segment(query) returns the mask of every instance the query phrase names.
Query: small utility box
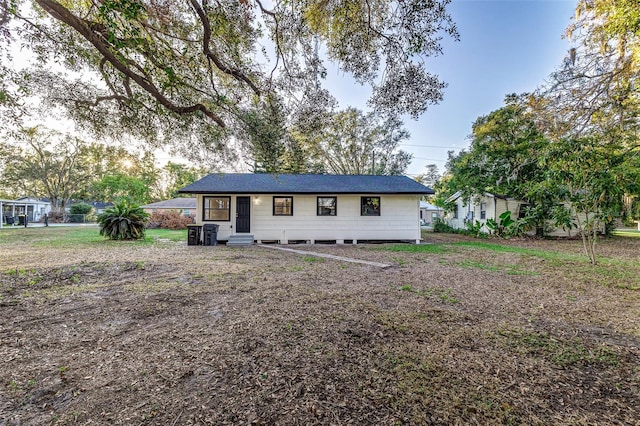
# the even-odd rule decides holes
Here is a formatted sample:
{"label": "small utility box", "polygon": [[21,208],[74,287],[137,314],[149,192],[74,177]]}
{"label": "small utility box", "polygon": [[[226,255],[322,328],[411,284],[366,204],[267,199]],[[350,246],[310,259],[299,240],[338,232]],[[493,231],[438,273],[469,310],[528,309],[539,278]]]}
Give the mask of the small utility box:
{"label": "small utility box", "polygon": [[219,226],[218,224],[203,224],[203,245],[208,246],[212,246],[217,244],[217,234]]}
{"label": "small utility box", "polygon": [[201,244],[201,236],[202,226],[198,225],[187,225],[188,235],[188,245],[197,245]]}

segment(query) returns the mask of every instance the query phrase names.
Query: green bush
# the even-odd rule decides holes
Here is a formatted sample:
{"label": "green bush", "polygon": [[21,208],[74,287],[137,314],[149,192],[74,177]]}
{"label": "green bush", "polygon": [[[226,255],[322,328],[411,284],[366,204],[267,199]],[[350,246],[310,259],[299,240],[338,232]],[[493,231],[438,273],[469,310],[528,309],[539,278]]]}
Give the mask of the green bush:
{"label": "green bush", "polygon": [[436,233],[457,233],[457,230],[451,226],[443,219],[439,218],[435,218],[433,222],[433,232]]}
{"label": "green bush", "polygon": [[132,205],[125,201],[118,203],[98,216],[98,223],[100,226],[100,234],[112,240],[132,240],[144,238],[146,223],[150,215],[144,212],[140,206]]}
{"label": "green bush", "polygon": [[466,226],[468,234],[474,236],[479,237],[482,232],[483,225],[480,221],[476,220],[475,223],[470,221],[466,223]]}
{"label": "green bush", "polygon": [[90,214],[93,209],[94,208],[90,205],[85,203],[79,203],[75,204],[70,205],[70,214],[81,214],[86,215]]}
{"label": "green bush", "polygon": [[79,223],[88,222],[96,218],[92,214],[94,209],[91,205],[84,203],[79,203],[70,205],[69,216],[69,222]]}

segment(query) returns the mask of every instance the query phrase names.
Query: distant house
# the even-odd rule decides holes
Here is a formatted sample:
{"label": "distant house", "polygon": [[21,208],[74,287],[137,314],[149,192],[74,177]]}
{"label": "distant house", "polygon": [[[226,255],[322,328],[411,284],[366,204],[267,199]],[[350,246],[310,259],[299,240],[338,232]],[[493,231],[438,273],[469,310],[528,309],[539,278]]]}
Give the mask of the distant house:
{"label": "distant house", "polygon": [[48,199],[32,197],[22,197],[15,200],[0,200],[0,210],[2,218],[0,220],[0,224],[16,221],[18,217],[26,215],[28,222],[38,222],[43,218],[45,214],[49,214],[51,210],[51,206]]}
{"label": "distant house", "polygon": [[188,198],[176,198],[148,204],[141,206],[146,213],[161,212],[167,212],[174,211],[178,212],[182,215],[187,216],[195,215],[196,211],[196,198],[192,197]]}
{"label": "distant house", "polygon": [[420,224],[431,225],[436,219],[440,219],[444,218],[444,213],[445,213],[443,209],[432,204],[424,201],[420,201]]}
{"label": "distant house", "polygon": [[315,243],[319,242],[354,243],[365,240],[406,240],[420,242],[421,232],[418,219],[420,211],[419,198],[424,195],[433,194],[433,190],[405,176],[288,174],[212,174],[178,191],[182,193],[197,194],[196,209],[196,224],[218,224],[217,236],[219,240],[233,240],[236,236],[247,238],[251,241],[288,243],[295,242]]}
{"label": "distant house", "polygon": [[[506,196],[488,193],[472,196],[468,198],[462,196],[460,190],[447,199],[447,202],[454,203],[455,207],[453,210],[446,213],[445,218],[448,224],[457,229],[467,229],[467,223],[474,223],[478,221],[485,226],[480,230],[488,234],[489,230],[486,226],[487,220],[492,219],[499,223],[499,216],[507,211],[511,211],[511,217],[514,221],[525,216],[528,203]],[[549,222],[545,227],[545,236],[564,237],[573,235],[577,231],[568,231],[558,228],[553,228]],[[535,230],[529,232],[534,235]]]}
{"label": "distant house", "polygon": [[[463,197],[460,190],[447,199],[447,203],[454,203],[454,209],[446,214],[446,218],[448,222],[453,228],[460,229],[466,229],[466,224],[469,222],[475,223],[476,220],[484,225],[489,218],[498,221],[501,214],[507,211],[511,211],[511,215],[514,220],[524,213],[524,207],[526,203],[505,196],[488,193],[481,195],[472,196],[467,198]],[[489,232],[485,226],[485,232]]]}
{"label": "distant house", "polygon": [[106,209],[114,206],[115,205],[111,202],[106,202],[95,201],[88,203],[94,208],[95,214],[99,214],[103,213]]}

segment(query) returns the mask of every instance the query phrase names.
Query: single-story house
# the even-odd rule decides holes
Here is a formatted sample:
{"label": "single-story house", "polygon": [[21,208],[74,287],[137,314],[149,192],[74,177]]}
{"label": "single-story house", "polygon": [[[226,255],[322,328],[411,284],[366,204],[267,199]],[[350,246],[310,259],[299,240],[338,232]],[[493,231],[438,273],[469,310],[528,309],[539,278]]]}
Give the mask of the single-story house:
{"label": "single-story house", "polygon": [[444,213],[445,213],[443,209],[428,202],[424,201],[420,201],[420,224],[431,225],[436,219],[440,219],[444,218]]}
{"label": "single-story house", "polygon": [[[470,222],[474,224],[476,220],[484,225],[488,219],[499,220],[500,215],[507,211],[511,211],[511,216],[515,221],[519,216],[524,214],[524,207],[526,204],[517,200],[505,196],[488,193],[472,196],[468,198],[462,196],[461,191],[458,191],[446,200],[449,203],[454,203],[454,209],[446,214],[446,219],[451,226],[456,229],[466,229],[466,224]],[[483,230],[488,233],[486,226]]]}
{"label": "single-story house", "polygon": [[141,207],[146,212],[150,214],[157,211],[160,212],[167,212],[176,211],[185,216],[195,215],[196,211],[196,197],[189,197],[187,198],[176,198],[143,205]]}
{"label": "single-story house", "polygon": [[405,176],[296,174],[211,174],[178,191],[182,193],[196,194],[196,225],[218,224],[217,239],[231,241],[237,236],[259,242],[277,242],[284,244],[295,242],[315,243],[320,242],[351,243],[355,244],[359,241],[408,240],[419,243],[421,236],[419,221],[420,196],[434,194],[433,190]]}
{"label": "single-story house", "polygon": [[[455,208],[451,211],[446,213],[445,218],[450,226],[456,229],[466,229],[469,222],[474,223],[478,221],[484,225],[481,231],[487,233],[490,231],[486,226],[487,220],[492,219],[499,223],[499,216],[507,211],[511,211],[511,217],[514,221],[525,216],[528,203],[505,196],[488,193],[472,196],[468,198],[463,197],[460,190],[447,199],[447,202],[454,202]],[[555,228],[548,222],[545,227],[545,235],[557,237],[569,237],[576,234],[576,230],[564,230],[560,228]],[[534,235],[535,230],[529,232]]]}
{"label": "single-story house", "polygon": [[93,202],[89,202],[89,203],[94,209],[96,215],[104,213],[106,209],[114,206],[115,205],[111,202],[95,201],[91,201]]}
{"label": "single-story house", "polygon": [[26,215],[28,222],[38,222],[43,218],[45,214],[49,214],[51,210],[50,200],[33,197],[22,197],[15,200],[0,200],[0,212],[2,217],[0,219],[0,227],[9,221],[14,221],[18,223],[18,217]]}

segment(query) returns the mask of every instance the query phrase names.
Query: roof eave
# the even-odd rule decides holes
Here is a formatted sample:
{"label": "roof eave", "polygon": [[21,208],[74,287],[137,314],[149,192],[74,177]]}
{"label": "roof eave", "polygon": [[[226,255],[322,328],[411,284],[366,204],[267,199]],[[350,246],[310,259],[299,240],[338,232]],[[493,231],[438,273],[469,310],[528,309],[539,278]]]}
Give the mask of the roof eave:
{"label": "roof eave", "polygon": [[177,193],[190,194],[217,194],[232,195],[236,194],[247,195],[257,195],[280,194],[308,195],[323,194],[352,195],[362,194],[373,195],[413,195],[418,196],[435,194],[435,192],[393,192],[371,191],[351,191],[347,192],[341,191],[307,191],[303,192],[281,191],[276,192],[272,191],[201,191],[203,190],[195,191],[185,191],[181,190]]}

